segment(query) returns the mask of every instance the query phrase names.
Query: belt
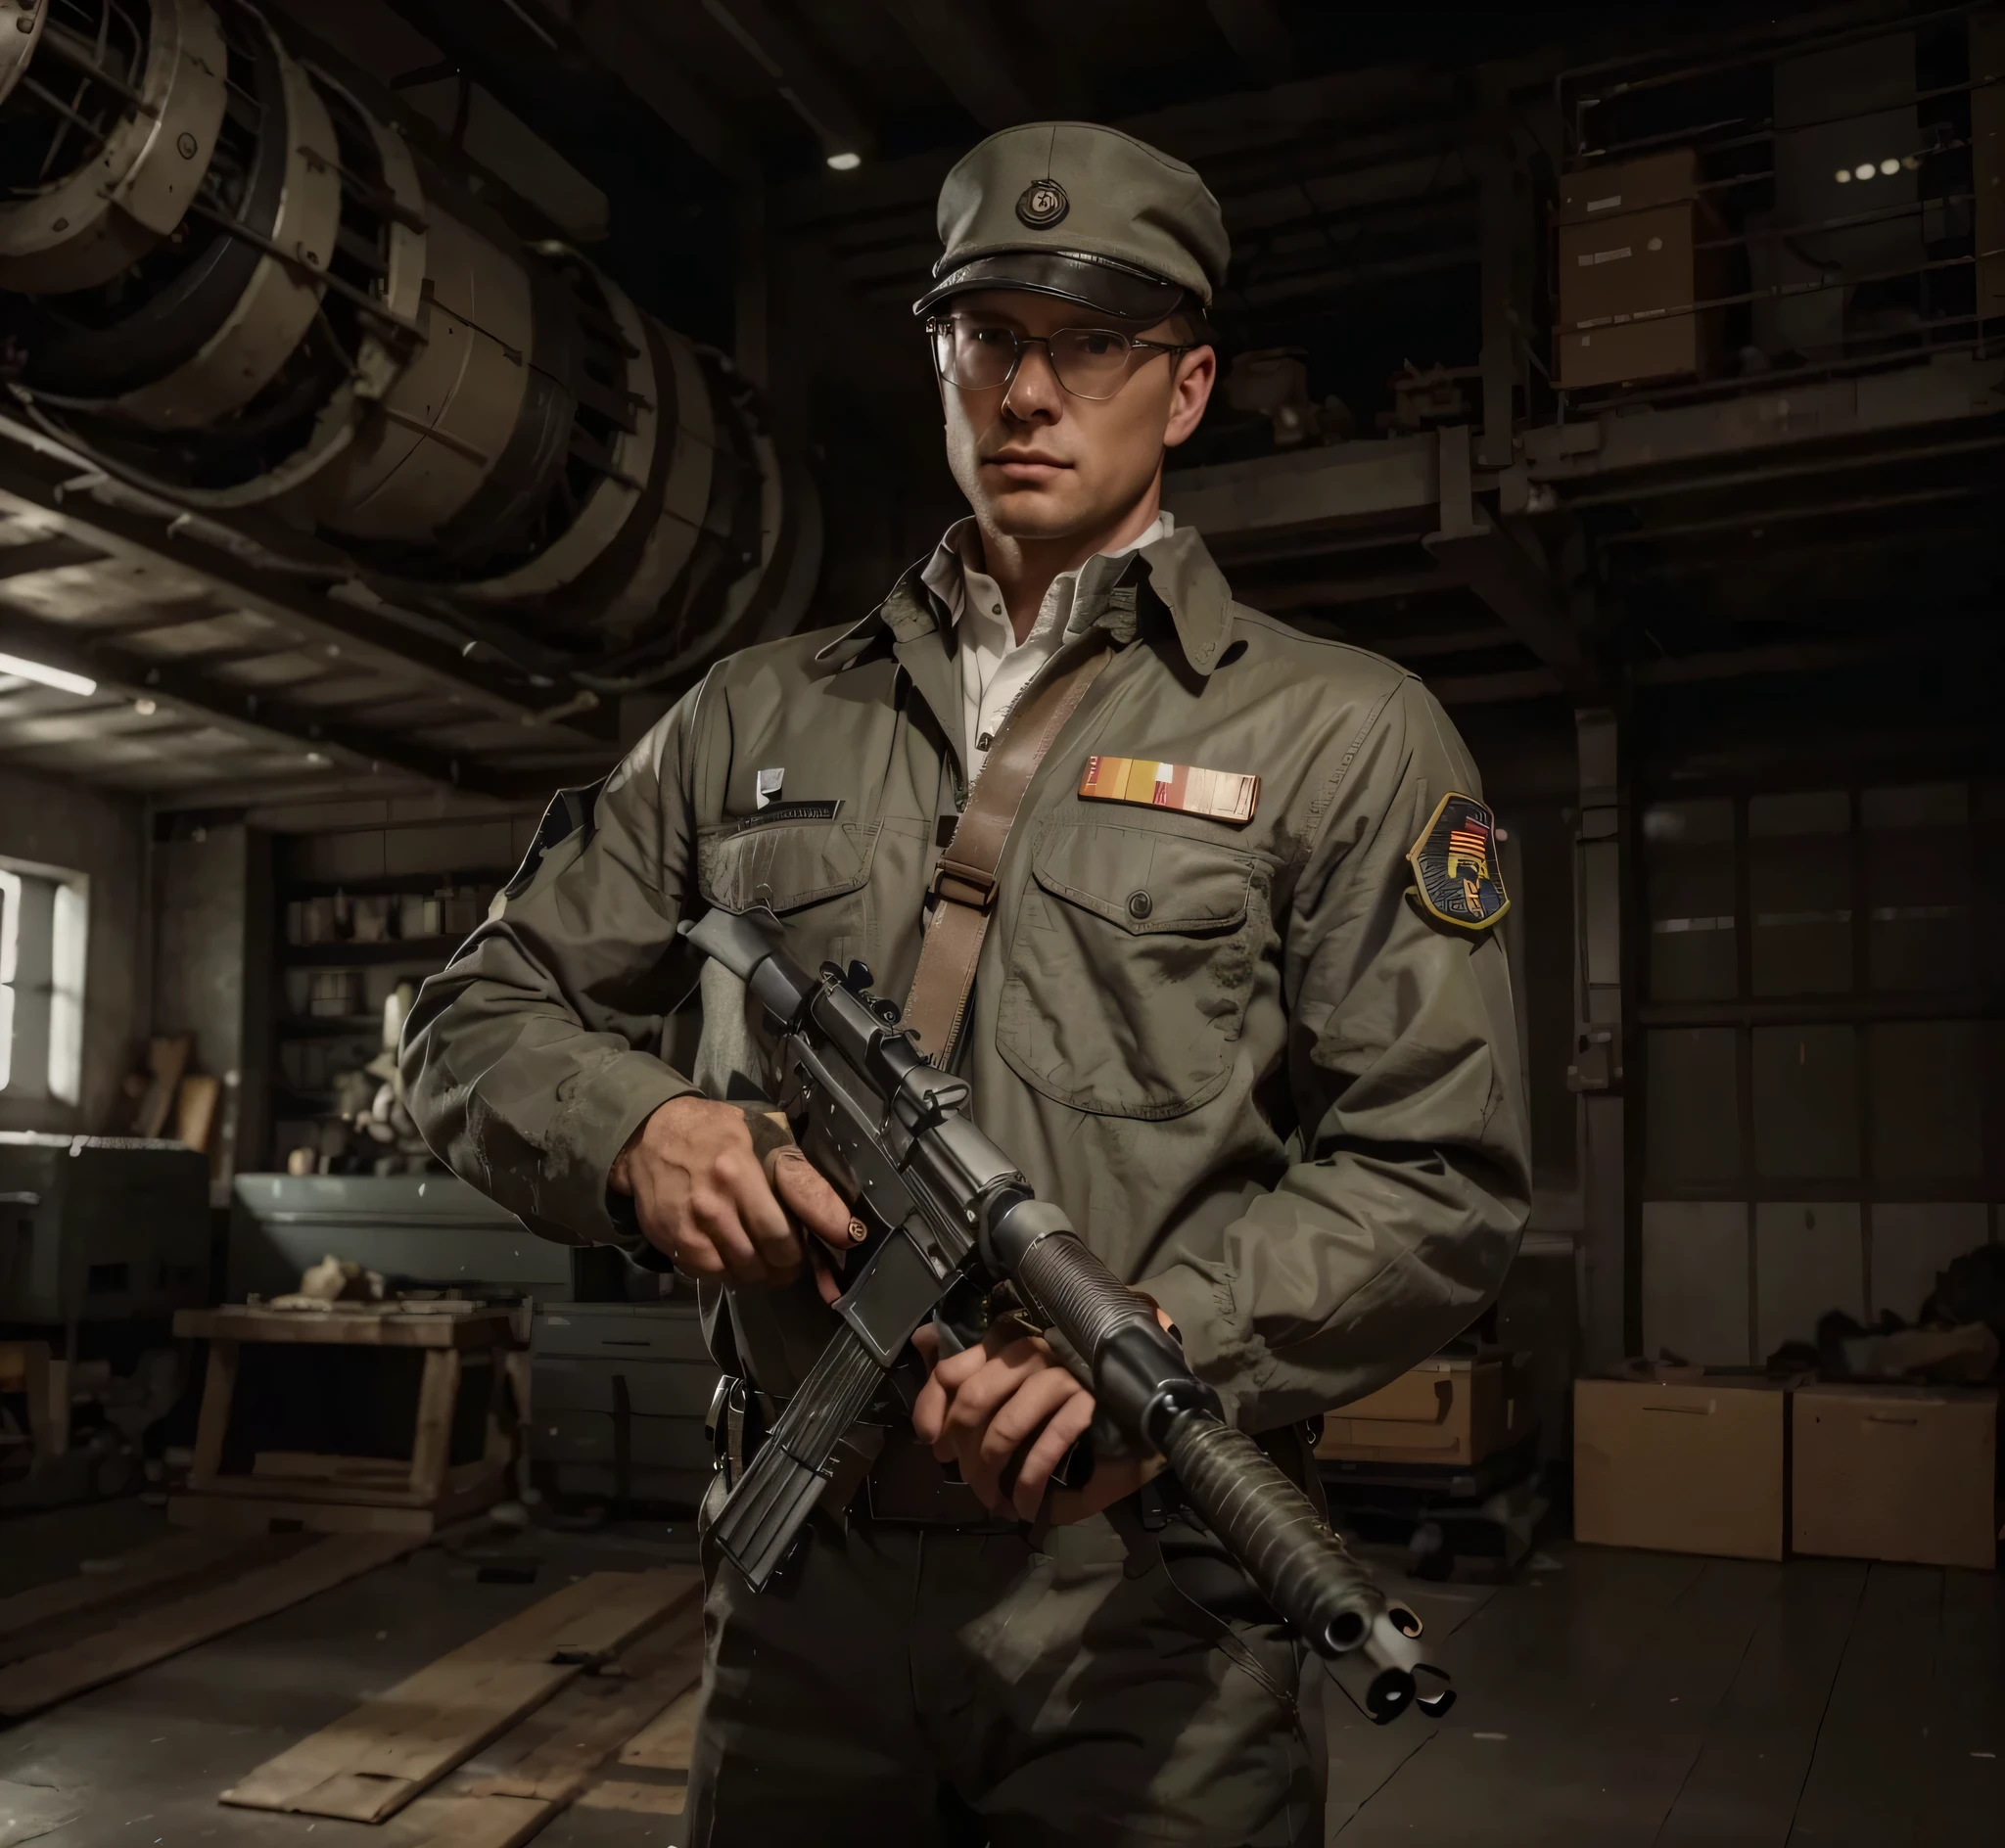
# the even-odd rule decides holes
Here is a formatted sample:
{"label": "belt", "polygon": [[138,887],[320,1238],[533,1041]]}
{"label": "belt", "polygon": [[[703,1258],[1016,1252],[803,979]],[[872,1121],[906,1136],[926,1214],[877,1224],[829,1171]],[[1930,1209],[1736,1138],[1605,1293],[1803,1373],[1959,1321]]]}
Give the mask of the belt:
{"label": "belt", "polygon": [[[862,1515],[878,1522],[999,1534],[1022,1531],[1020,1520],[993,1516],[960,1478],[940,1462],[907,1426],[859,1425],[846,1435],[817,1507],[839,1520]],[[719,1382],[706,1423],[727,1490],[734,1487],[787,1402],[753,1388],[749,1382],[725,1374]],[[1328,1518],[1308,1424],[1291,1424],[1259,1434],[1255,1442]],[[1149,1508],[1171,1509],[1182,1501],[1174,1477],[1165,1473],[1150,1484]],[[860,1486],[866,1496],[861,1511],[854,1505]]]}

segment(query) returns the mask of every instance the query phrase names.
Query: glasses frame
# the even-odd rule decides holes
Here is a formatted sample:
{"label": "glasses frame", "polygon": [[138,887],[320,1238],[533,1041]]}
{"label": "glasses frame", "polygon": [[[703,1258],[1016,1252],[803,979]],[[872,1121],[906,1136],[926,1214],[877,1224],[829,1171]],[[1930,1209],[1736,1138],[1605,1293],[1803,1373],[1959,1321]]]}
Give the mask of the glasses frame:
{"label": "glasses frame", "polygon": [[1130,365],[1115,390],[1100,397],[1078,391],[1067,383],[1051,353],[1051,342],[1069,334],[1089,333],[1123,341],[1131,358],[1138,352],[1181,354],[1206,343],[1162,343],[1128,336],[1113,328],[1094,325],[1061,328],[1045,337],[1023,335],[998,323],[995,330],[1008,333],[1014,346],[1010,365],[1003,378],[994,386],[966,386],[952,378],[944,369],[937,341],[938,334],[951,328],[956,317],[951,314],[929,316],[923,327],[933,350],[936,374],[942,382],[961,391],[1006,391],[1018,375],[1026,347],[1044,345],[1047,362],[1055,381],[1066,393],[1090,402],[1107,402],[1118,396],[1140,368]]}

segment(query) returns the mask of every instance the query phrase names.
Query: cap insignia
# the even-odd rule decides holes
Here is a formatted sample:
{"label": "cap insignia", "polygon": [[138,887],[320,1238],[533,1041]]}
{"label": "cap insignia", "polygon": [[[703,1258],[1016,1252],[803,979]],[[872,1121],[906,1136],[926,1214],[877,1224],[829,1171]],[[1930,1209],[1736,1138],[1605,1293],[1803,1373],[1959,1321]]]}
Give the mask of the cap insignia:
{"label": "cap insignia", "polygon": [[1045,178],[1033,182],[1024,190],[1016,205],[1016,214],[1026,226],[1035,229],[1049,228],[1062,221],[1069,211],[1069,200],[1065,191],[1055,180]]}

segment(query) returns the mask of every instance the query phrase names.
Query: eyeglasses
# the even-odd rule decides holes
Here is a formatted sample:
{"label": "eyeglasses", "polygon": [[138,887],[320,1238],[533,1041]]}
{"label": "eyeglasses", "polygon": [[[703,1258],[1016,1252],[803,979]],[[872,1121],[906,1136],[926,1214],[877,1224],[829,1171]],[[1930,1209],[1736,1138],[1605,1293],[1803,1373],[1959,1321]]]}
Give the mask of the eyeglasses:
{"label": "eyeglasses", "polygon": [[1067,328],[1046,337],[1022,336],[1007,325],[966,314],[953,314],[928,320],[926,330],[932,340],[936,368],[942,380],[965,390],[990,390],[1009,384],[1019,367],[1025,347],[1042,345],[1060,387],[1075,396],[1093,400],[1106,400],[1118,395],[1138,361],[1153,352],[1180,353],[1192,350],[1190,346],[1140,340],[1106,328]]}

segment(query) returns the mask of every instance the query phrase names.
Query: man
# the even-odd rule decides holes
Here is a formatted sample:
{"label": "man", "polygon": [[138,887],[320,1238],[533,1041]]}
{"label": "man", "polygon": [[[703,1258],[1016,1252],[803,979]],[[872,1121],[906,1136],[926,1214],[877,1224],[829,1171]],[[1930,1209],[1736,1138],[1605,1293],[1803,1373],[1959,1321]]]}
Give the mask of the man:
{"label": "man", "polygon": [[[803,963],[861,958],[918,1022],[925,1050],[968,1078],[979,1122],[1158,1312],[1236,1420],[1308,1482],[1303,1421],[1382,1382],[1462,1330],[1497,1289],[1527,1207],[1524,1138],[1490,819],[1463,744],[1421,685],[1394,666],[1237,607],[1199,539],[1158,508],[1163,455],[1195,430],[1216,375],[1204,315],[1229,256],[1217,205],[1192,169],[1108,128],[1065,122],[1004,130],[955,167],[939,201],[945,254],[917,309],[940,387],[949,463],[973,511],[856,626],[754,649],[720,665],[575,813],[560,804],[494,916],[419,997],[403,1055],[413,1110],[453,1169],[552,1236],[620,1243],[699,1278],[718,1358],[756,1388],[727,1435],[741,1455],[828,1337],[851,1211],[766,1116],[771,1077],[735,984],[711,967],[694,1079],[655,1056],[689,975],[674,927],[709,905],[773,913]],[[1093,1399],[1038,1331],[1012,1319],[936,1366],[912,1415],[856,1433],[854,1476],[826,1496],[778,1582],[760,1597],[712,1560],[705,1709],[689,1798],[692,1844],[1320,1843],[1323,1747],[1293,1640],[1148,1462],[1104,1460],[1077,1495],[1049,1491],[1050,1473],[1092,1418]],[[971,823],[1016,779],[1021,801],[984,873]],[[966,949],[971,990],[920,962]]]}

